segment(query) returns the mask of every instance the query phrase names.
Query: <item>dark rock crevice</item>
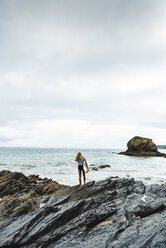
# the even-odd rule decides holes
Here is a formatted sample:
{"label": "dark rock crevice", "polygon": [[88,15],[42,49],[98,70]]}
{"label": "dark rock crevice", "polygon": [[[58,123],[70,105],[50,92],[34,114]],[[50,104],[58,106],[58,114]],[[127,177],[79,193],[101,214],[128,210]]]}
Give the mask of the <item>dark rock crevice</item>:
{"label": "dark rock crevice", "polygon": [[157,208],[151,208],[150,206],[146,206],[146,208],[145,208],[141,211],[142,210],[135,212],[135,216],[137,217],[144,218],[149,216],[160,212],[164,210],[165,210],[165,208],[164,204],[159,205]]}

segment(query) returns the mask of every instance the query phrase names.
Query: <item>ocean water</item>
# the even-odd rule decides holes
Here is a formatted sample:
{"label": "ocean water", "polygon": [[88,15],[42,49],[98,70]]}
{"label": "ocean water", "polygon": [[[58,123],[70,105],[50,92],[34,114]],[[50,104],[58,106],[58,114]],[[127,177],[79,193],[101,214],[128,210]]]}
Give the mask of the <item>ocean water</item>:
{"label": "ocean water", "polygon": [[[75,161],[75,157],[80,150],[86,159],[91,170],[93,164],[97,166],[102,165],[110,165],[110,168],[106,168],[98,170],[99,171],[90,170],[86,175],[87,182],[94,180],[98,181],[99,180],[105,179],[111,176],[126,177],[128,178],[133,177],[137,180],[141,180],[146,184],[157,183],[161,184],[166,183],[166,158],[158,157],[133,157],[121,155],[117,153],[125,149],[118,150],[116,149],[65,149],[43,148],[10,148],[0,147],[0,170],[8,170],[22,172],[26,175],[36,174],[43,178],[45,177],[53,179],[60,183],[68,185],[73,185],[78,184],[78,175],[77,164]],[[166,152],[164,149],[160,149],[161,152]]]}

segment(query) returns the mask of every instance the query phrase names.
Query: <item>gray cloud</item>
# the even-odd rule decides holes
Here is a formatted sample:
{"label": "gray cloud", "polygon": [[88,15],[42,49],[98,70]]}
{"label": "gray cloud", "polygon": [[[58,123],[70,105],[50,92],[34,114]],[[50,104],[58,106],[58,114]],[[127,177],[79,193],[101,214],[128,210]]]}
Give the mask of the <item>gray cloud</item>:
{"label": "gray cloud", "polygon": [[[86,146],[87,142],[90,146],[99,147],[122,146],[130,136],[140,134],[154,136],[159,143],[164,143],[166,137],[162,134],[165,130],[165,92],[166,38],[165,29],[166,19],[165,15],[166,5],[165,1],[159,0],[133,1],[129,0],[125,1],[77,0],[48,1],[40,0],[31,1],[19,0],[0,0],[0,30],[1,34],[0,45],[0,111],[1,115],[0,122],[0,130],[3,134],[0,145],[3,145],[3,140],[8,139],[7,145],[21,145],[42,146],[47,143],[40,138],[44,130],[50,129],[54,134],[48,134],[48,146],[73,146],[70,141],[77,145],[77,140],[82,138],[81,146]],[[81,131],[85,128],[90,138],[81,136]],[[106,138],[102,142],[98,137],[101,133]],[[61,134],[61,143],[56,140],[58,133]],[[55,130],[53,128],[53,123],[58,123]],[[66,135],[68,136],[68,144],[65,143]],[[70,128],[66,130],[65,121]],[[110,137],[104,133],[110,131]],[[74,124],[75,129],[71,128]],[[160,130],[162,135],[159,137]]]}

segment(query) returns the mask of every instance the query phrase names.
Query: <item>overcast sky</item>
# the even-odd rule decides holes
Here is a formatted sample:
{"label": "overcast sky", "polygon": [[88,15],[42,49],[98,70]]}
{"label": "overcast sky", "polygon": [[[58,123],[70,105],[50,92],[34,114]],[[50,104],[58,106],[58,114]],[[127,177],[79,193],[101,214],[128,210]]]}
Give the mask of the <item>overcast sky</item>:
{"label": "overcast sky", "polygon": [[137,135],[152,138],[156,144],[166,144],[166,18],[166,0],[156,0],[46,0],[0,0],[0,146],[64,147],[95,148],[125,148],[128,140]]}

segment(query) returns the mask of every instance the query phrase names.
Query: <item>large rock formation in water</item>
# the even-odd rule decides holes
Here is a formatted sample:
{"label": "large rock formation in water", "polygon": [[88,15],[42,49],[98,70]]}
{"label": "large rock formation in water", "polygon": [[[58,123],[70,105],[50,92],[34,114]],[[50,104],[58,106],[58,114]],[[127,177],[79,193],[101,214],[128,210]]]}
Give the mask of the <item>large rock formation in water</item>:
{"label": "large rock formation in water", "polygon": [[[61,187],[55,188],[51,195],[43,192],[44,195],[39,194],[31,196],[29,193],[29,200],[33,199],[39,201],[31,212],[19,212],[16,206],[14,216],[14,208],[10,216],[10,207],[6,205],[9,211],[7,215],[3,217],[0,223],[0,248],[15,248],[19,247],[28,248],[70,248],[68,247],[76,248],[80,247],[89,248],[124,248],[133,247],[142,248],[140,247],[159,248],[166,247],[166,185],[155,185],[146,186],[141,182],[133,179],[115,178],[110,178],[97,182],[93,181],[86,184],[80,188],[79,185],[71,187]],[[10,194],[10,186],[6,184],[8,191],[0,190],[0,192],[3,192],[1,202],[7,197],[12,199],[17,192]],[[19,194],[24,195],[23,189],[25,186],[25,192],[28,201],[27,187],[30,188],[34,183],[27,183],[22,188],[21,193],[19,190],[24,183],[20,181],[20,188],[17,183]],[[12,173],[6,172],[12,179]],[[20,202],[20,207],[25,204]],[[15,202],[11,203],[13,207]],[[35,181],[35,185],[39,183]]]}
{"label": "large rock formation in water", "polygon": [[166,154],[159,152],[155,143],[153,143],[152,139],[136,136],[134,137],[128,141],[127,145],[128,149],[124,152],[120,152],[119,154],[127,155],[132,156],[159,156],[166,157]]}

